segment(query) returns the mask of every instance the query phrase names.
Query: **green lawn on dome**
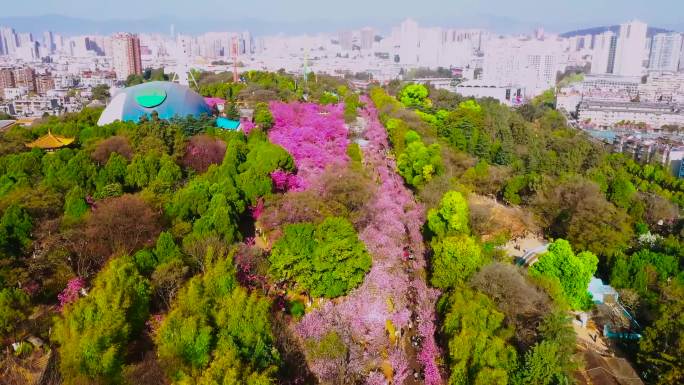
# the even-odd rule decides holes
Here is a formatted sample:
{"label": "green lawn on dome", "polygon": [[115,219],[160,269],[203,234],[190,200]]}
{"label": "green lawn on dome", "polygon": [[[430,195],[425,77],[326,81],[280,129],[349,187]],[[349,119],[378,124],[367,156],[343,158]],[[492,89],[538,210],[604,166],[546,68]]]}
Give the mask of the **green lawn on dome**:
{"label": "green lawn on dome", "polygon": [[145,89],[136,94],[135,99],[138,104],[143,107],[148,108],[153,108],[158,106],[162,104],[167,98],[167,94],[164,90],[160,89]]}

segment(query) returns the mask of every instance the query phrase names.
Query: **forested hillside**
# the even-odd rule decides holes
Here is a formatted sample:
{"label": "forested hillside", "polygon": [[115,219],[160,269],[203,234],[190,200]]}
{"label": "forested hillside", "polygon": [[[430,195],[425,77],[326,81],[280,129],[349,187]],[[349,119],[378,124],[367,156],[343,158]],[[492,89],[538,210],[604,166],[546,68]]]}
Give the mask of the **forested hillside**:
{"label": "forested hillside", "polygon": [[[573,313],[595,308],[587,287],[593,275],[617,288],[622,302],[637,318],[643,338],[619,343],[619,350],[630,359],[648,384],[672,384],[684,381],[682,308],[684,288],[681,206],[684,202],[684,184],[656,165],[643,165],[613,154],[569,127],[547,95],[517,109],[411,84],[355,92],[337,78],[313,75],[303,84],[285,73],[247,72],[236,85],[223,74],[196,74],[202,96],[225,98],[227,114],[238,113],[238,106],[254,109],[253,120],[243,120],[240,132],[215,128],[215,115],[161,120],[154,114],[140,121],[96,126],[101,110],[92,109],[42,120],[29,127],[16,126],[0,134],[0,333],[4,350],[0,367],[1,384],[62,384],[565,384],[580,380],[585,365],[572,324]],[[529,234],[549,240],[548,250],[529,268],[519,267],[503,246]],[[26,148],[25,144],[49,132],[75,138],[73,145],[53,152]]]}

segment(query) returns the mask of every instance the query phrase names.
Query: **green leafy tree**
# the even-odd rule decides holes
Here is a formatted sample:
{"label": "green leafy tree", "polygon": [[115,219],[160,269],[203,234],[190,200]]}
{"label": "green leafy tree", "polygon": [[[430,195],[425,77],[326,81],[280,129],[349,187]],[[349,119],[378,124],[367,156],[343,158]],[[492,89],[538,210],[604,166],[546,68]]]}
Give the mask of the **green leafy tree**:
{"label": "green leafy tree", "polygon": [[485,295],[466,288],[461,288],[442,298],[437,306],[444,317],[442,330],[448,339],[448,362],[451,374],[449,380],[449,384],[460,385],[472,384],[481,385],[489,384],[498,385],[507,385],[517,365],[517,356],[515,348],[508,343],[513,331],[504,327],[504,314],[498,311],[492,301]]}
{"label": "green leafy tree", "polygon": [[88,206],[85,200],[85,194],[80,186],[76,186],[67,193],[65,198],[64,211],[64,216],[66,220],[71,221],[78,221],[84,216],[88,209]]}
{"label": "green leafy tree", "polygon": [[360,285],[371,266],[371,258],[350,222],[345,219],[337,217],[328,217],[318,227],[308,223],[288,225],[284,228],[284,236],[276,242],[269,258],[271,262],[271,271],[277,277],[283,279],[291,279],[304,289],[309,291],[311,295],[332,298],[346,294],[352,289]]}
{"label": "green leafy tree", "polygon": [[234,101],[231,101],[228,105],[226,110],[225,113],[227,118],[230,119],[235,120],[239,120],[240,118],[240,112],[237,105]]}
{"label": "green leafy tree", "polygon": [[231,258],[222,257],[208,264],[204,274],[191,279],[181,291],[155,337],[160,358],[172,378],[180,379],[176,383],[221,384],[273,384],[273,376],[280,360],[279,354],[273,345],[274,340],[269,319],[271,303],[254,293],[250,294],[236,283]]}
{"label": "green leafy tree", "polygon": [[159,264],[170,262],[174,260],[180,259],[182,257],[182,253],[180,249],[176,244],[172,236],[169,232],[165,231],[160,234],[153,252]]}
{"label": "green leafy tree", "polygon": [[429,146],[425,145],[418,134],[414,131],[408,131],[405,136],[406,150],[404,153],[400,154],[397,160],[397,166],[400,174],[410,186],[418,187],[429,181],[435,176],[440,174],[443,168],[440,150],[440,146],[436,143]]}
{"label": "green leafy tree", "polygon": [[106,383],[119,383],[127,343],[141,330],[147,317],[150,294],[149,282],[139,274],[136,266],[130,257],[120,257],[111,261],[107,267],[96,277],[93,287],[88,296],[80,299],[64,309],[63,317],[55,322],[54,339],[60,346],[60,369],[66,384],[84,383],[82,381],[102,381]]}
{"label": "green leafy tree", "polygon": [[517,374],[513,383],[522,385],[524,384],[545,385],[570,383],[577,370],[581,367],[578,355],[575,351],[576,339],[577,338],[571,323],[571,319],[563,310],[556,310],[546,315],[537,329],[539,341],[525,354],[524,361]]}
{"label": "green leafy tree", "polygon": [[431,102],[428,98],[429,93],[428,88],[421,84],[408,84],[401,90],[397,96],[397,98],[404,106],[409,107],[425,107],[430,106]]}
{"label": "green leafy tree", "polygon": [[259,103],[256,108],[254,115],[254,123],[258,125],[262,130],[267,131],[272,127],[274,123],[274,119],[272,114],[269,109],[267,104],[263,103]]}
{"label": "green leafy tree", "polygon": [[351,92],[345,97],[344,102],[344,117],[346,123],[351,123],[355,121],[357,117],[357,110],[360,104],[358,94]]}
{"label": "green leafy tree", "polygon": [[100,84],[92,88],[92,99],[95,100],[100,100],[98,101],[104,102],[110,97],[109,88],[108,86],[104,84]]}
{"label": "green leafy tree", "polygon": [[585,251],[575,255],[569,242],[563,239],[559,239],[549,245],[548,251],[540,256],[538,261],[530,268],[530,274],[534,276],[544,276],[558,281],[565,297],[570,305],[574,309],[587,309],[591,304],[591,298],[588,292],[588,285],[597,268],[598,263],[598,259],[593,253]]}
{"label": "green leafy tree", "polygon": [[467,280],[483,265],[484,261],[480,247],[473,238],[466,235],[458,235],[445,238],[433,243],[433,247],[434,255],[432,259],[432,270],[431,284],[434,286],[444,290],[450,289],[462,284]]}
{"label": "green leafy tree", "polygon": [[16,255],[30,245],[31,241],[30,237],[32,228],[32,220],[26,211],[22,208],[13,204],[5,210],[0,220],[0,249],[4,255]]}
{"label": "green leafy tree", "polygon": [[619,207],[624,209],[628,209],[632,205],[633,199],[637,190],[631,182],[628,175],[620,175],[611,182],[609,194],[609,200]]}
{"label": "green leafy tree", "polygon": [[142,75],[132,74],[127,77],[127,78],[125,82],[126,86],[129,87],[141,84],[145,82],[145,80]]}
{"label": "green leafy tree", "polygon": [[427,216],[427,221],[428,227],[437,237],[442,238],[449,235],[470,234],[469,223],[469,210],[467,201],[460,192],[452,191],[448,191],[443,197],[438,208],[430,209]]}
{"label": "green leafy tree", "polygon": [[639,351],[637,357],[638,362],[648,375],[649,380],[655,384],[661,385],[681,383],[684,381],[684,333],[684,286],[679,282],[673,282],[665,287],[657,306],[656,320],[644,330],[643,337],[639,343]]}
{"label": "green leafy tree", "polygon": [[616,259],[611,272],[611,284],[618,288],[631,288],[641,295],[647,295],[651,291],[657,288],[659,284],[663,284],[675,276],[679,273],[679,259],[673,256],[645,249],[637,252],[629,256],[621,256]]}
{"label": "green leafy tree", "polygon": [[26,318],[28,313],[29,298],[25,291],[15,288],[3,288],[0,292],[0,335],[4,336],[16,330]]}

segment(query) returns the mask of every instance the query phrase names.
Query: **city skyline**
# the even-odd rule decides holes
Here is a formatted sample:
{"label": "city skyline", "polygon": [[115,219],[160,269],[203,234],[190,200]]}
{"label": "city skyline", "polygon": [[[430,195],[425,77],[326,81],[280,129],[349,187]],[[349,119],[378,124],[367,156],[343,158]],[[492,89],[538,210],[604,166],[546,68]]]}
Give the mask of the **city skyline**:
{"label": "city skyline", "polygon": [[[429,0],[419,3],[400,0],[390,4],[385,1],[368,3],[353,0],[340,4],[325,5],[309,0],[301,0],[284,3],[265,0],[257,0],[247,3],[229,4],[214,0],[201,0],[190,3],[173,0],[165,2],[148,2],[140,3],[127,0],[103,4],[77,0],[71,0],[66,11],[64,2],[52,0],[40,1],[30,0],[22,2],[14,2],[4,6],[0,24],[11,25],[18,29],[27,29],[38,22],[46,29],[75,34],[92,33],[112,33],[116,27],[133,32],[166,32],[170,24],[176,24],[178,29],[190,33],[239,29],[248,29],[257,33],[305,33],[328,32],[345,28],[357,28],[367,25],[384,30],[409,16],[424,25],[447,27],[484,28],[503,33],[523,32],[540,26],[554,32],[561,33],[576,29],[618,24],[623,21],[637,18],[653,26],[678,31],[684,30],[684,23],[676,16],[684,13],[684,4],[675,0],[655,0],[647,4],[637,0],[619,1],[615,0],[595,1],[581,0],[570,3],[556,4],[534,0],[525,0],[514,2],[499,0],[484,2],[473,0],[448,1],[444,0]],[[585,12],[590,6],[593,12]]]}

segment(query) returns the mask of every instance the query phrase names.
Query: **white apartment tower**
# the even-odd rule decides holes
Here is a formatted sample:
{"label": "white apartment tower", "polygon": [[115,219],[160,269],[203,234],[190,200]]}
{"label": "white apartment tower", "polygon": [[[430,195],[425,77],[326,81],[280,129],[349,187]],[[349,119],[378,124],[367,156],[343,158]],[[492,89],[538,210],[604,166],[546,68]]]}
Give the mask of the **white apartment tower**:
{"label": "white apartment tower", "polygon": [[593,56],[591,66],[591,73],[599,75],[614,73],[615,58],[617,43],[617,35],[611,31],[607,31],[595,36],[593,47]]}
{"label": "white apartment tower", "polygon": [[0,29],[0,55],[13,55],[19,46],[19,42],[18,37],[14,29],[4,27]]}
{"label": "white apartment tower", "polygon": [[399,33],[400,58],[402,64],[414,65],[418,63],[419,57],[420,29],[419,28],[418,23],[411,19],[407,19],[401,23]]}
{"label": "white apartment tower", "polygon": [[375,32],[373,28],[367,27],[368,28],[363,28],[361,31],[361,49],[364,50],[369,50],[373,48],[373,46],[375,39]]}
{"label": "white apartment tower", "polygon": [[142,69],[140,45],[140,41],[137,35],[126,33],[120,33],[113,36],[112,41],[112,50],[113,66],[119,80],[125,80],[129,75],[136,74],[142,74]]}
{"label": "white apartment tower", "polygon": [[621,24],[616,48],[614,73],[621,76],[641,76],[643,72],[643,64],[645,57],[647,33],[647,24],[636,20]]}
{"label": "white apartment tower", "polygon": [[679,67],[680,58],[682,51],[683,38],[681,34],[672,32],[670,33],[661,33],[654,36],[652,40],[649,61],[649,69],[655,71],[661,71],[676,72]]}

